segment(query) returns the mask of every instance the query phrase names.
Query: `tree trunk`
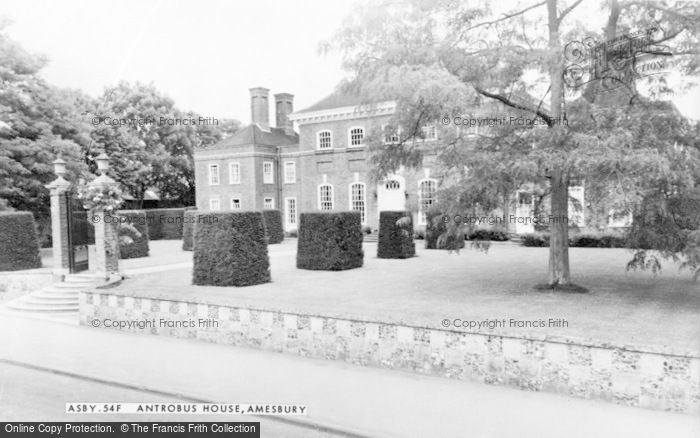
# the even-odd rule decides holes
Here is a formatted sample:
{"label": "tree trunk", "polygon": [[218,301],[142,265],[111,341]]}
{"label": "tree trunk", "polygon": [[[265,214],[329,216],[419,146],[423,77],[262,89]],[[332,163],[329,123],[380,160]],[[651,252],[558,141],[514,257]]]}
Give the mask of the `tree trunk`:
{"label": "tree trunk", "polygon": [[[550,184],[551,192],[550,243],[549,266],[549,286],[570,286],[568,247],[568,174],[560,163],[552,163]],[[563,59],[559,31],[560,22],[557,10],[557,0],[547,0],[549,40],[548,44],[551,58],[550,71],[550,89],[551,115],[555,123],[548,129],[562,129],[561,120],[563,109]]]}
{"label": "tree trunk", "polygon": [[566,286],[570,285],[570,278],[568,248],[568,178],[561,169],[554,169],[551,174],[551,205],[550,228],[549,279],[549,286]]}

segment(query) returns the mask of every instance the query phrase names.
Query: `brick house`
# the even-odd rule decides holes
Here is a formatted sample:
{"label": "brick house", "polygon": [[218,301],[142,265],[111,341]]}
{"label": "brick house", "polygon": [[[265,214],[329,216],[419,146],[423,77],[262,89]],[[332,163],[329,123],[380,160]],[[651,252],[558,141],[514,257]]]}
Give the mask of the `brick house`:
{"label": "brick house", "polygon": [[[425,127],[424,146],[426,150],[423,169],[403,169],[379,182],[372,181],[364,139],[371,133],[384,131],[395,109],[393,102],[382,102],[363,106],[357,97],[336,92],[304,110],[293,112],[293,95],[286,93],[274,94],[275,128],[269,124],[269,89],[259,87],[250,89],[251,107],[251,124],[233,135],[212,146],[195,151],[195,172],[197,207],[200,211],[224,211],[278,209],[282,211],[285,231],[296,229],[300,212],[357,210],[362,213],[364,225],[376,230],[380,210],[414,210],[414,223],[419,227],[425,224],[424,212],[435,202],[439,177],[434,173],[435,154],[429,152],[439,144],[435,127]],[[512,212],[519,216],[532,215],[534,198],[526,191],[518,191],[512,198]],[[532,224],[509,224],[509,231],[519,233],[533,232]],[[583,205],[583,187],[572,187],[569,192]],[[574,216],[577,223],[583,224],[583,211]],[[392,142],[391,135],[385,135],[385,142]]]}
{"label": "brick house", "polygon": [[[437,179],[431,177],[430,168],[431,156],[427,156],[425,168],[418,171],[403,170],[379,183],[371,182],[364,139],[372,129],[381,129],[388,121],[395,109],[392,103],[381,103],[370,107],[364,106],[354,97],[336,93],[301,111],[293,112],[293,95],[286,93],[274,94],[276,126],[272,127],[269,122],[269,90],[261,87],[251,89],[251,124],[235,134],[208,148],[195,150],[195,172],[197,207],[200,211],[220,211],[276,209],[282,210],[285,229],[289,231],[297,227],[299,212],[356,210],[361,212],[364,225],[377,229],[379,210],[404,210],[411,201],[420,203],[422,207],[416,218],[418,224],[423,223],[422,211],[434,201],[437,188]],[[294,121],[299,128],[298,134],[293,130]],[[436,140],[434,134],[426,143]]]}

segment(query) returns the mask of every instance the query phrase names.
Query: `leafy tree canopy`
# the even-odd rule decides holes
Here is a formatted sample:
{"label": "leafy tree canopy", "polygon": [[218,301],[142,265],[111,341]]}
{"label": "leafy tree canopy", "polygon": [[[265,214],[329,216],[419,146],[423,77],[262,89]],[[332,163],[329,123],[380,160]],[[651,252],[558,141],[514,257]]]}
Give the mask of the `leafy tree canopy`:
{"label": "leafy tree canopy", "polygon": [[[351,75],[344,87],[363,96],[367,102],[390,100],[398,102],[393,124],[403,133],[398,144],[385,146],[379,133],[369,140],[379,175],[394,172],[402,165],[420,167],[427,153],[434,153],[442,176],[441,207],[445,213],[485,212],[502,203],[513,190],[526,184],[544,187],[550,193],[552,214],[559,218],[568,218],[568,186],[584,182],[589,200],[622,212],[642,212],[656,193],[684,197],[697,187],[700,157],[697,145],[697,128],[664,99],[672,88],[663,75],[642,76],[633,68],[638,56],[628,59],[620,75],[598,79],[600,67],[592,58],[580,60],[573,56],[589,53],[590,45],[580,52],[570,53],[578,41],[609,41],[627,32],[655,29],[643,50],[660,45],[674,55],[668,64],[680,78],[679,89],[698,76],[698,43],[700,7],[697,3],[657,1],[643,2],[610,0],[605,2],[552,0],[523,2],[509,10],[497,2],[403,0],[371,3],[357,9],[325,49],[339,50]],[[570,286],[567,225],[551,224],[549,286]],[[504,118],[508,122],[474,132],[454,125],[455,118]],[[591,82],[574,81],[575,88],[567,88],[568,60],[574,58],[593,74]],[[442,146],[430,152],[420,140],[423,125],[438,122]],[[511,124],[510,117],[538,118],[539,126]],[[678,247],[670,248],[658,240],[654,248],[677,255]],[[611,61],[621,61],[620,55],[609,55]]]}

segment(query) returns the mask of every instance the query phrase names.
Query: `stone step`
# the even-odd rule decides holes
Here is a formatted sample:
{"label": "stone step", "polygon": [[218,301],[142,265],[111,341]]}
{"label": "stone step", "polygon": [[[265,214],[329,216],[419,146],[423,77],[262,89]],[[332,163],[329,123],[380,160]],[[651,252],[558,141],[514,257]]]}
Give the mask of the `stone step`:
{"label": "stone step", "polygon": [[103,278],[92,275],[69,274],[64,278],[64,282],[78,283],[89,282],[102,282],[106,281]]}
{"label": "stone step", "polygon": [[77,314],[79,307],[79,292],[82,290],[90,289],[105,283],[105,279],[90,273],[84,274],[71,274],[66,276],[63,282],[58,282],[42,289],[23,296],[7,303],[6,308],[11,311],[19,311],[44,315],[49,315],[54,314],[60,315]]}
{"label": "stone step", "polygon": [[56,289],[69,290],[75,290],[77,291],[85,289],[89,289],[100,285],[102,283],[94,282],[77,283],[71,282],[62,282],[58,283],[55,283],[51,286]]}
{"label": "stone step", "polygon": [[60,293],[73,294],[78,294],[82,289],[83,288],[77,287],[71,288],[59,287],[55,287],[55,285],[51,285],[51,286],[46,287],[36,292]]}
{"label": "stone step", "polygon": [[88,285],[86,286],[97,285],[102,284],[103,282],[92,280],[84,280],[80,279],[82,280],[66,280],[60,283],[64,284],[68,284],[78,286],[83,286]]}
{"label": "stone step", "polygon": [[79,302],[77,297],[61,298],[48,298],[37,296],[32,294],[25,297],[19,303],[34,305],[51,306],[61,306],[65,305],[74,306],[78,306]]}
{"label": "stone step", "polygon": [[51,300],[55,300],[70,299],[77,300],[79,295],[78,293],[60,292],[42,290],[31,294],[32,297],[42,299]]}
{"label": "stone step", "polygon": [[376,234],[364,234],[363,237],[363,242],[370,242],[368,243],[374,242],[378,242],[378,235]]}

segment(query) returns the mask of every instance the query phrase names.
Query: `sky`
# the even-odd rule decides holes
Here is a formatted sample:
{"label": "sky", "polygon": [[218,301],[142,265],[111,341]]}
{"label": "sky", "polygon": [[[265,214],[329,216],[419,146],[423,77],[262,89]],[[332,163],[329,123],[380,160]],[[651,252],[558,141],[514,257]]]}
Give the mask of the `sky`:
{"label": "sky", "polygon": [[354,3],[348,0],[256,1],[216,0],[183,1],[179,0],[142,1],[122,0],[116,2],[72,0],[1,0],[0,14],[13,22],[7,30],[8,35],[32,53],[45,54],[51,61],[41,74],[53,85],[80,89],[96,97],[104,88],[123,80],[150,83],[172,98],[180,109],[193,110],[207,117],[234,118],[247,123],[250,119],[249,88],[262,86],[270,89],[270,93],[288,92],[295,95],[295,110],[307,107],[331,93],[345,74],[341,69],[339,55],[318,55],[319,42],[331,38]]}
{"label": "sky", "polygon": [[[31,52],[46,55],[50,62],[41,74],[52,84],[63,87],[78,88],[93,96],[99,96],[103,89],[122,80],[151,83],[174,100],[180,109],[196,111],[204,117],[233,118],[246,123],[250,122],[249,88],[261,86],[271,89],[271,93],[288,92],[295,95],[295,109],[303,109],[331,93],[346,73],[341,70],[339,54],[319,55],[318,48],[320,42],[331,38],[353,6],[354,0],[246,0],[122,0],[115,2],[100,0],[1,0],[0,17],[9,18],[13,23],[7,30],[9,36]],[[696,87],[690,94],[674,99],[682,114],[700,120],[700,89]]]}

